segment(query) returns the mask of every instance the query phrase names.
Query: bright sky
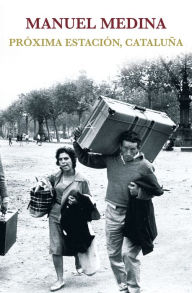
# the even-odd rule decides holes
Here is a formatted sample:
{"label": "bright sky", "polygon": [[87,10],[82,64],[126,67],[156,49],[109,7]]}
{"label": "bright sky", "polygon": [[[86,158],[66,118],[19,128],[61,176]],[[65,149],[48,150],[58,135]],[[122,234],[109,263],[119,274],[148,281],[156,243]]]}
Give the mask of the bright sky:
{"label": "bright sky", "polygon": [[[112,0],[108,1],[100,0],[95,1],[85,0],[72,0],[68,1],[60,0],[2,0],[0,6],[0,26],[1,24],[0,37],[0,109],[4,109],[9,105],[17,98],[19,94],[28,92],[35,89],[48,87],[58,82],[61,82],[68,78],[76,78],[81,70],[85,70],[88,76],[97,81],[111,79],[117,74],[120,67],[126,62],[141,59],[158,57],[159,55],[166,56],[173,56],[187,52],[192,52],[191,24],[192,20],[191,16],[190,1],[186,0],[165,1],[143,0],[132,1],[124,0],[120,1]],[[94,38],[105,39],[110,38],[120,39],[123,48],[115,47],[69,47],[63,46],[49,47],[9,46],[9,39],[60,39],[63,45],[64,39],[71,38],[92,39]],[[33,19],[39,17],[43,19],[47,17],[49,20],[53,17],[58,18],[77,18],[81,17],[88,18],[93,18],[93,23],[97,25],[97,29],[93,30],[68,30],[64,29],[50,30],[26,30],[26,17]],[[107,19],[114,18],[158,18],[162,17],[167,28],[166,30],[140,30],[136,29],[130,30],[125,29],[119,30],[100,30],[100,20],[101,16]],[[129,38],[134,39],[142,38],[153,39],[170,38],[181,39],[184,47],[129,47],[125,46],[125,40]]]}

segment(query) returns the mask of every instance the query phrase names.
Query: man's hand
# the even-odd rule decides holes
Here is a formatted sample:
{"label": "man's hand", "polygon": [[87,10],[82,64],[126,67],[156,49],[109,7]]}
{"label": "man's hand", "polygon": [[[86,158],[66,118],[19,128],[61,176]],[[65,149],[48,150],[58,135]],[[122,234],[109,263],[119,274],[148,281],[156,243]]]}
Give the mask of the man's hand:
{"label": "man's hand", "polygon": [[69,195],[68,199],[68,203],[71,205],[77,204],[78,203],[76,198],[74,196],[70,195]]}
{"label": "man's hand", "polygon": [[139,191],[139,187],[136,183],[132,182],[130,182],[128,186],[128,187],[130,191],[131,196],[136,197],[137,196]]}
{"label": "man's hand", "polygon": [[1,207],[1,212],[4,214],[6,214],[8,206],[8,202],[2,202]]}
{"label": "man's hand", "polygon": [[74,131],[73,134],[75,142],[81,135],[82,133],[82,128],[81,127],[77,127]]}

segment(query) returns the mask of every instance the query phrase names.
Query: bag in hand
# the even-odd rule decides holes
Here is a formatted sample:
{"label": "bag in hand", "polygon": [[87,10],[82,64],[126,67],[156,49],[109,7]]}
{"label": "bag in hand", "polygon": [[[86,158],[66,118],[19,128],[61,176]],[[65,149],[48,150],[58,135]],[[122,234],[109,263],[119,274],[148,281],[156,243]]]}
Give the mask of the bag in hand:
{"label": "bag in hand", "polygon": [[94,274],[99,270],[100,266],[99,256],[98,254],[96,242],[96,240],[94,237],[91,244],[85,253],[78,253],[79,262],[84,274],[90,276]]}
{"label": "bag in hand", "polygon": [[30,214],[30,215],[37,218],[37,217],[41,217],[49,213],[52,206],[53,200],[53,195],[51,191],[46,189],[46,190],[42,187],[37,191],[36,192],[34,187],[30,192],[30,201],[28,206]]}

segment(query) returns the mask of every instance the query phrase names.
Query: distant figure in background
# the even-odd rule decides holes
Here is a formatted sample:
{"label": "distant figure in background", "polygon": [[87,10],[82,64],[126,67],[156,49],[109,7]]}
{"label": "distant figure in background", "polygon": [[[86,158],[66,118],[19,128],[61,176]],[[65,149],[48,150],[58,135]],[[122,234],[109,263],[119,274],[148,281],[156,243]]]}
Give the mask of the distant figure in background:
{"label": "distant figure in background", "polygon": [[12,135],[10,133],[8,136],[9,144],[9,146],[12,146]]}
{"label": "distant figure in background", "polygon": [[167,142],[167,143],[164,150],[168,151],[172,151],[174,146],[174,139],[170,138]]}
{"label": "distant figure in background", "polygon": [[16,142],[19,142],[20,141],[20,137],[18,133],[16,139]]}
{"label": "distant figure in background", "polygon": [[0,160],[0,209],[3,214],[5,214],[7,210],[8,202],[8,198],[7,191],[5,183],[5,180],[3,168],[1,160],[1,157]]}
{"label": "distant figure in background", "polygon": [[23,135],[21,134],[19,138],[20,144],[20,146],[23,146]]}
{"label": "distant figure in background", "polygon": [[29,143],[29,136],[30,135],[26,134],[25,139],[26,143]]}
{"label": "distant figure in background", "polygon": [[42,142],[40,134],[38,132],[37,136],[36,140],[37,138],[37,142],[36,142],[40,147],[42,144]]}

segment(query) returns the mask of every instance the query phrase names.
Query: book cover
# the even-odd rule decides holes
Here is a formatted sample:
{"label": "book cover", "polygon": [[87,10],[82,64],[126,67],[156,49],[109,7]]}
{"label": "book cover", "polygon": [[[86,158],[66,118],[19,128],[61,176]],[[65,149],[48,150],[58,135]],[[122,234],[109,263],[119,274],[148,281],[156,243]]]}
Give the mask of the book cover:
{"label": "book cover", "polygon": [[[192,62],[191,16],[190,1],[163,1],[156,2],[151,0],[141,1],[96,1],[28,0],[3,0],[0,4],[0,23],[1,27],[0,38],[0,94],[1,152],[10,198],[10,208],[14,205],[20,210],[17,241],[6,256],[1,257],[0,274],[0,292],[12,293],[21,292],[29,292],[43,293],[48,291],[55,278],[55,273],[51,258],[48,252],[48,219],[31,219],[26,208],[28,201],[28,192],[35,176],[50,173],[57,170],[55,166],[55,150],[65,142],[71,144],[72,129],[85,120],[99,94],[113,98],[118,98],[123,101],[166,112],[176,124],[186,129],[188,134],[183,138],[180,133],[174,153],[162,152],[154,163],[157,175],[167,191],[160,199],[154,201],[159,235],[154,243],[155,247],[154,252],[147,256],[141,256],[141,292],[156,293],[170,293],[191,292],[191,231],[190,227],[191,217],[191,203],[190,152],[180,152],[181,140],[189,147],[191,143],[190,129],[191,119],[190,105],[191,101]],[[71,273],[74,269],[74,261],[71,257],[64,260],[64,272],[66,285],[60,292],[102,293],[119,292],[108,259],[105,238],[105,195],[107,183],[106,172],[88,169],[78,165],[81,172],[85,172],[102,215],[101,220],[94,224],[100,257],[100,270],[93,276],[75,276]],[[22,111],[22,123],[18,118],[21,112],[11,112],[19,101],[24,101],[32,94],[42,99],[37,109],[43,108],[51,92],[58,99],[54,109],[60,118],[58,130],[54,128],[54,116],[52,110],[50,120],[42,122],[54,144],[44,144],[39,147],[36,142],[39,124],[34,122],[32,112]],[[67,85],[66,115],[61,113],[59,107],[63,107],[62,98],[57,94],[58,86]],[[25,136],[29,134],[30,143],[22,146],[16,142],[19,129]],[[94,86],[94,92],[85,96],[83,89],[88,90]],[[13,144],[10,149],[7,138],[11,134]],[[74,116],[70,107],[76,108],[78,114]],[[74,85],[80,91],[74,97]]]}

